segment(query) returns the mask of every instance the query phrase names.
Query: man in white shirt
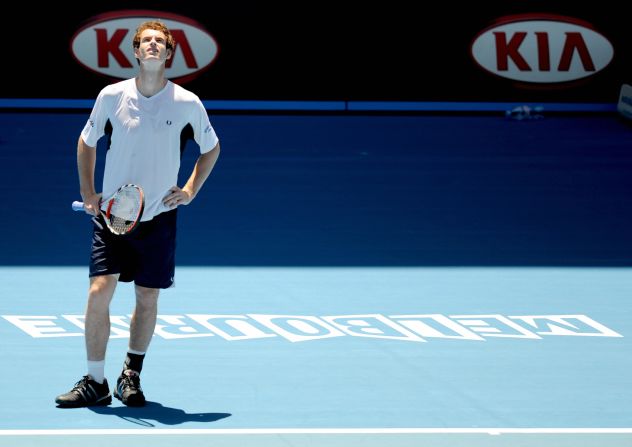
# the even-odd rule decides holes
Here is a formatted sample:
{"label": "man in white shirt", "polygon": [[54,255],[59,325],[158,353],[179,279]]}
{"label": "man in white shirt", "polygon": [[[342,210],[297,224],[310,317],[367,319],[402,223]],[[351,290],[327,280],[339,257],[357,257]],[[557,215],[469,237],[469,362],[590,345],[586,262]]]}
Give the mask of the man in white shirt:
{"label": "man in white shirt", "polygon": [[[134,52],[139,64],[139,73],[136,77],[107,86],[99,93],[89,119],[79,137],[77,155],[80,189],[85,211],[93,216],[93,232],[89,290],[85,318],[85,336],[87,360],[87,372],[68,393],[57,396],[56,401],[59,407],[80,407],[111,404],[111,396],[107,380],[104,376],[105,355],[110,333],[109,307],[118,282],[135,282],[136,304],[131,320],[129,346],[121,374],[114,389],[114,396],[129,406],[143,406],[147,402],[139,382],[144,358],[155,328],[159,290],[173,286],[174,279],[177,206],[189,204],[195,197],[213,169],[220,152],[219,141],[201,101],[195,94],[168,80],[165,75],[166,61],[172,56],[175,42],[168,28],[160,20],[140,23],[133,40]],[[110,233],[99,212],[101,198],[110,196],[121,186],[129,183],[140,185],[145,193],[145,206],[140,223],[132,233],[121,236]],[[186,135],[191,135],[199,147],[200,154],[187,182],[181,189],[177,184],[182,145]],[[96,192],[94,181],[97,141],[106,134],[109,138],[101,193]]]}

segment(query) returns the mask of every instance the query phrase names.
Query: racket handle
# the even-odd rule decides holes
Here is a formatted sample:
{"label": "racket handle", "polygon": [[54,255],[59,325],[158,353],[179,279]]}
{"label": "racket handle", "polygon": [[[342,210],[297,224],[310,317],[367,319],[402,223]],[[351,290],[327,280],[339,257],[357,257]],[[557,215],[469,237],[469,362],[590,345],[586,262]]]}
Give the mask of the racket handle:
{"label": "racket handle", "polygon": [[75,211],[84,211],[84,203],[80,201],[73,201],[72,205],[72,209]]}

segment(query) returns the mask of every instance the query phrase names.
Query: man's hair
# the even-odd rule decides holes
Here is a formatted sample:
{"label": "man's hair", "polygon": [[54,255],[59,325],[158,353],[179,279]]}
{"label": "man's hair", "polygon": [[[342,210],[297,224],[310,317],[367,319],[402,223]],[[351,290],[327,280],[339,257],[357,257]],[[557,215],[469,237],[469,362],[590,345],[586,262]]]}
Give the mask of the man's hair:
{"label": "man's hair", "polygon": [[142,32],[148,29],[160,31],[165,35],[166,39],[166,48],[173,51],[175,45],[175,41],[170,31],[166,25],[162,22],[158,20],[153,20],[149,21],[146,21],[140,24],[137,29],[133,39],[133,48],[140,48],[140,37]]}

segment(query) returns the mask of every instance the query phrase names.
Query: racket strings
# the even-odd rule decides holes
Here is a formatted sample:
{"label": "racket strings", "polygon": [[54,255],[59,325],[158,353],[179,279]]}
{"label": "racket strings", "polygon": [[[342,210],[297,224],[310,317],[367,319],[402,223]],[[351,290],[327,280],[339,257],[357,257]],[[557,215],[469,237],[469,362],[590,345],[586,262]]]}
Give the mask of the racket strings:
{"label": "racket strings", "polygon": [[110,218],[110,227],[113,232],[117,234],[123,234],[128,232],[137,222],[133,220],[128,220],[121,218],[117,216],[111,215]]}
{"label": "racket strings", "polygon": [[119,192],[112,200],[107,213],[107,217],[109,221],[109,225],[112,231],[117,234],[122,234],[126,233],[135,226],[142,212],[143,204],[143,199],[142,192],[137,188],[122,188]]}

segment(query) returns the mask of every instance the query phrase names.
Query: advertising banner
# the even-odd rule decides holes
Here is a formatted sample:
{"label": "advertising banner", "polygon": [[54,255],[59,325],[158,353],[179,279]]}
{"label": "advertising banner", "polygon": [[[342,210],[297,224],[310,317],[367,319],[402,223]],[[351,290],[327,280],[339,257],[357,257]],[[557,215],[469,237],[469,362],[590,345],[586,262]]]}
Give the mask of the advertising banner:
{"label": "advertising banner", "polygon": [[448,2],[426,3],[395,1],[378,4],[322,1],[314,2],[197,2],[182,0],[178,2],[155,1],[148,10],[146,2],[122,1],[83,4],[80,8],[65,8],[56,3],[32,7],[25,3],[15,5],[18,19],[4,23],[15,42],[7,46],[0,98],[49,98],[90,99],[106,84],[134,76],[137,71],[131,44],[136,26],[143,20],[162,19],[171,27],[178,43],[168,70],[170,78],[196,92],[204,100],[333,101],[474,101],[617,102],[621,85],[632,82],[632,44],[625,19],[611,0],[590,3],[555,1],[495,1],[460,3]]}

